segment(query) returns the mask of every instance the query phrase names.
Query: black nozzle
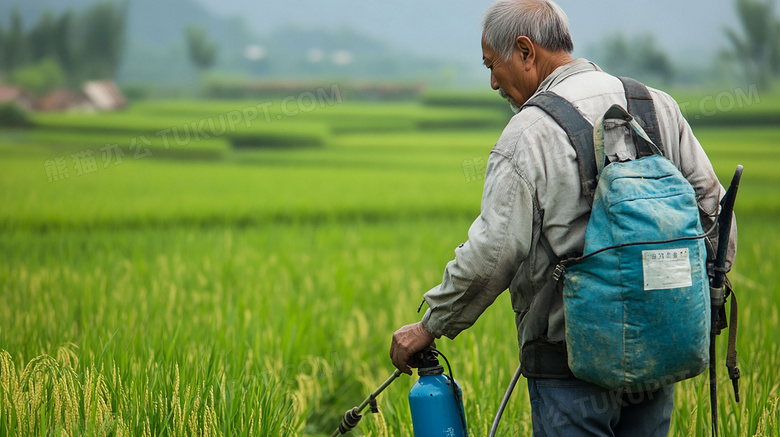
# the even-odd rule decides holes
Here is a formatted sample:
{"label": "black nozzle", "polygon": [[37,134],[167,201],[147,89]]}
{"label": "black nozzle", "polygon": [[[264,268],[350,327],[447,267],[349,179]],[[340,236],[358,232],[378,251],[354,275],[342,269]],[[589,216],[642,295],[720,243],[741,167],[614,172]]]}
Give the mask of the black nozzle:
{"label": "black nozzle", "polygon": [[417,360],[419,364],[418,375],[421,376],[438,375],[443,373],[443,368],[439,362],[438,355],[433,348],[427,348],[417,353]]}
{"label": "black nozzle", "polygon": [[733,367],[733,368],[729,366],[728,369],[729,378],[731,379],[734,391],[735,397],[735,402],[740,402],[739,387],[739,380],[741,376],[739,367]]}

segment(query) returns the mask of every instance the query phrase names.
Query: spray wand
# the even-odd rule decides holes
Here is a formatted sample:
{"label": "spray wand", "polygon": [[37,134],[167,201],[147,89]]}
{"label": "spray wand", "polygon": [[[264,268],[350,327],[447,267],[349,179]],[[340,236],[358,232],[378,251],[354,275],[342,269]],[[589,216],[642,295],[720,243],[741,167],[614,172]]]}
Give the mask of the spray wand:
{"label": "spray wand", "polygon": [[339,426],[331,435],[331,437],[336,437],[341,434],[345,434],[352,430],[359,423],[362,418],[361,412],[369,405],[372,413],[378,413],[378,407],[376,401],[377,396],[397,378],[403,373],[399,370],[396,370],[389,378],[365,399],[360,405],[349,410],[345,413]]}
{"label": "spray wand", "polygon": [[[429,347],[417,353],[419,379],[409,392],[409,399],[414,435],[420,437],[446,435],[456,437],[467,437],[468,433],[463,405],[463,400],[461,388],[452,376],[452,370],[448,360],[440,351]],[[339,426],[330,436],[337,437],[341,434],[345,434],[357,426],[362,417],[361,412],[369,404],[373,413],[378,413],[376,399],[379,394],[401,375],[401,371],[397,370],[358,406],[353,408],[345,413]],[[439,363],[438,356],[443,357],[449,370],[449,375],[443,375],[444,369]]]}

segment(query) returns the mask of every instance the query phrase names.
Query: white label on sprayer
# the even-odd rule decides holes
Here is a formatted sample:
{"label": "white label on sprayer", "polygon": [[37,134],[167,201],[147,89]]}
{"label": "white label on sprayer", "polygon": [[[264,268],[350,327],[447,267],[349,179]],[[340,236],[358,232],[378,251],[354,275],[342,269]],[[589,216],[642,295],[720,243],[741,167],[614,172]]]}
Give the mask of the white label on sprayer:
{"label": "white label on sprayer", "polygon": [[644,278],[644,290],[658,290],[688,287],[692,286],[692,274],[688,248],[681,248],[679,249],[653,250],[642,251],[643,270]]}

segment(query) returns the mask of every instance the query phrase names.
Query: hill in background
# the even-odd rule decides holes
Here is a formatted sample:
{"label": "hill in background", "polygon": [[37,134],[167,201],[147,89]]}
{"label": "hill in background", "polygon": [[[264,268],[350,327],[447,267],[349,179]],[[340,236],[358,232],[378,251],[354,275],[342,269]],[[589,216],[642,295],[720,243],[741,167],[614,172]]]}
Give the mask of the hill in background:
{"label": "hill in background", "polygon": [[[340,78],[371,80],[421,81],[435,87],[486,87],[487,77],[480,64],[479,40],[481,15],[492,1],[402,0],[391,2],[367,2],[358,0],[275,2],[248,0],[127,0],[128,16],[125,55],[117,77],[120,84],[162,84],[169,87],[190,88],[197,85],[198,74],[187,58],[183,30],[189,25],[204,27],[209,38],[219,45],[219,54],[211,75],[234,78],[251,77],[275,79]],[[596,5],[572,0],[559,0],[570,19],[576,56],[585,56],[602,65],[609,38],[653,38],[659,48],[688,79],[701,77],[700,70],[711,68],[714,56],[727,44],[722,32],[725,26],[736,26],[734,7],[730,0],[693,0],[686,2],[663,0],[651,2],[607,0]],[[0,22],[5,28],[12,8],[19,7],[26,26],[33,25],[46,10],[59,13],[67,9],[82,10],[97,0],[10,0],[0,4]]]}

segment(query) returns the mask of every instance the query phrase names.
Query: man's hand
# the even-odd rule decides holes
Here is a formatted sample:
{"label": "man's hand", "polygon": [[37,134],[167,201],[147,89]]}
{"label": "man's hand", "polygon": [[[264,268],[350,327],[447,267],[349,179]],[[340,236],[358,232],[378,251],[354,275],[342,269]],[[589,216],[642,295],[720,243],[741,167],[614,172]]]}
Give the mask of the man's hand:
{"label": "man's hand", "polygon": [[410,360],[414,354],[434,344],[435,337],[427,331],[421,322],[416,323],[404,326],[396,331],[393,335],[390,351],[390,356],[395,367],[407,374],[411,375],[410,363],[414,367],[416,367],[414,360]]}

